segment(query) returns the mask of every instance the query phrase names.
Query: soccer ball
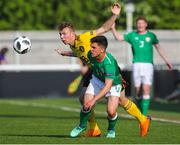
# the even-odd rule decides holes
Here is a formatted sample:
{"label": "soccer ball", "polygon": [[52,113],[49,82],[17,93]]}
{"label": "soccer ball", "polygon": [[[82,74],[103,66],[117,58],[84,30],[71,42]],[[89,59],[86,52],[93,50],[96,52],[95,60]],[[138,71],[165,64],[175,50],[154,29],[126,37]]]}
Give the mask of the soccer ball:
{"label": "soccer ball", "polygon": [[13,43],[13,47],[16,52],[20,54],[24,54],[30,51],[31,47],[31,42],[29,38],[25,36],[20,36],[16,38],[15,38]]}

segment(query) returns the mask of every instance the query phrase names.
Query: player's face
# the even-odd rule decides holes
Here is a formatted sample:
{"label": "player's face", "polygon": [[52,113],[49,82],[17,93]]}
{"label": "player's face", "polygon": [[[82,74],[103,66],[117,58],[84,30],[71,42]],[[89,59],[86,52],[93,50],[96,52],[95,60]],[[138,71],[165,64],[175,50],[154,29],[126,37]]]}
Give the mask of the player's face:
{"label": "player's face", "polygon": [[147,27],[147,23],[143,20],[138,20],[136,26],[137,24],[137,28],[138,32],[143,33],[141,32],[145,32]]}
{"label": "player's face", "polygon": [[60,31],[59,32],[60,37],[62,41],[65,45],[69,44],[70,45],[74,45],[75,37],[75,32],[71,29],[67,27],[65,28]]}
{"label": "player's face", "polygon": [[100,45],[99,45],[96,43],[91,43],[91,49],[92,57],[96,57],[96,58],[100,57],[100,56],[103,51],[103,50]]}

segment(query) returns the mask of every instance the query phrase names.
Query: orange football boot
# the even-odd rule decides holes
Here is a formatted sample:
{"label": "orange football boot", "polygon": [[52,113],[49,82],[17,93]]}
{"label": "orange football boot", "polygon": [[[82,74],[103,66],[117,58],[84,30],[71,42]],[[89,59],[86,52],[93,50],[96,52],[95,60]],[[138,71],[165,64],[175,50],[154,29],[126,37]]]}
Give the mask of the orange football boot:
{"label": "orange football boot", "polygon": [[96,122],[93,126],[93,128],[91,128],[86,132],[86,136],[89,137],[97,137],[101,135],[101,131],[98,126]]}
{"label": "orange football boot", "polygon": [[143,137],[147,135],[149,130],[151,119],[151,118],[149,115],[144,122],[140,124],[140,136]]}
{"label": "orange football boot", "polygon": [[90,129],[86,132],[86,136],[89,137],[96,137],[101,136],[101,132],[100,129]]}

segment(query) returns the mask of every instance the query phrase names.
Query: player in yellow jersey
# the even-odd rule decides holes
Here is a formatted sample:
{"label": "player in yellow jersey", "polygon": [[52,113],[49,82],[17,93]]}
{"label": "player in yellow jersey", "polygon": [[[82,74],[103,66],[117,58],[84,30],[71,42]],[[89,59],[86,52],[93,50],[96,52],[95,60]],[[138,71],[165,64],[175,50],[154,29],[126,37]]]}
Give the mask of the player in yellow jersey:
{"label": "player in yellow jersey", "polygon": [[[59,31],[60,37],[62,41],[65,45],[69,45],[72,51],[61,51],[61,49],[56,49],[57,52],[63,56],[74,56],[78,57],[82,60],[84,64],[87,64],[90,68],[89,58],[88,60],[87,54],[90,49],[90,39],[98,35],[101,35],[110,30],[112,25],[113,24],[120,13],[121,9],[120,5],[118,3],[114,3],[112,7],[111,6],[111,10],[113,14],[101,27],[95,30],[83,33],[84,34],[76,35],[75,30],[72,24],[67,22],[64,22],[59,25]],[[87,132],[87,135],[90,136],[100,136],[101,134],[101,132],[95,120],[94,115],[94,111],[92,111],[91,116],[89,120],[90,128]],[[89,70],[84,77],[83,87],[82,92],[79,99],[80,99],[81,104],[83,105],[84,98],[84,94],[86,89],[89,84],[89,80],[91,79],[92,75],[92,73],[90,69]]]}

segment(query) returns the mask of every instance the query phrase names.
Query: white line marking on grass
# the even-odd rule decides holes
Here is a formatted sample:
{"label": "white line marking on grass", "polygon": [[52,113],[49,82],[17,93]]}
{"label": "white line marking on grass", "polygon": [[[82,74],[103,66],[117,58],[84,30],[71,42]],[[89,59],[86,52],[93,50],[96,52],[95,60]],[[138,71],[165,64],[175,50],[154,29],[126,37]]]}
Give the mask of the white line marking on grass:
{"label": "white line marking on grass", "polygon": [[[13,105],[26,106],[37,107],[42,108],[46,108],[59,109],[65,111],[75,112],[79,112],[80,110],[81,109],[73,108],[65,106],[49,105],[49,104],[33,103],[29,103],[28,101],[28,103],[24,101],[20,101],[4,100],[0,100],[0,103],[4,103]],[[172,120],[160,118],[157,118],[153,117],[152,120],[163,122],[173,123],[180,124],[180,121],[176,120]],[[121,114],[119,116],[124,118],[133,119],[135,118],[129,115]],[[96,115],[97,114],[103,115],[102,114],[106,115],[108,113],[104,112],[96,111]]]}

